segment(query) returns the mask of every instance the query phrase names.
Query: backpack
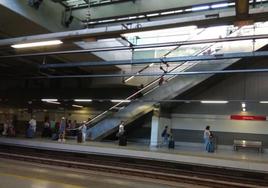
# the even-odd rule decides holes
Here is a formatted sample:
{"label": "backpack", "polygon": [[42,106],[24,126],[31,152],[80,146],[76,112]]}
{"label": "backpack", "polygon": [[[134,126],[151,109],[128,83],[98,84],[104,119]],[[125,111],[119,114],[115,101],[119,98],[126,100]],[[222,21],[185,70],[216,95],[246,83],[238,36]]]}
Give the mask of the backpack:
{"label": "backpack", "polygon": [[167,131],[168,130],[164,129],[161,135],[163,137],[166,135]]}

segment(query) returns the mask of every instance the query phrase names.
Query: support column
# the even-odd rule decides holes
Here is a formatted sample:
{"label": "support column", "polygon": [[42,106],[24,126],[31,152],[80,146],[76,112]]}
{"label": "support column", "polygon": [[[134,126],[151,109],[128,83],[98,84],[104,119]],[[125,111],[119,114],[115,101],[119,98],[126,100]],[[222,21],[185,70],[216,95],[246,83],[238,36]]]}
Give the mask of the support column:
{"label": "support column", "polygon": [[160,118],[158,114],[157,116],[154,111],[153,117],[152,115],[151,128],[151,132],[150,147],[156,147],[160,144],[161,140],[159,138],[159,134],[162,134],[158,132],[160,131],[159,129],[159,125],[160,127],[159,122]]}
{"label": "support column", "polygon": [[158,147],[160,145],[161,141],[161,134],[164,129],[165,126],[168,126],[170,131],[171,127],[171,122],[170,118],[164,117],[163,118],[160,114],[160,108],[155,106],[153,116],[152,115],[151,127],[151,132],[150,147]]}

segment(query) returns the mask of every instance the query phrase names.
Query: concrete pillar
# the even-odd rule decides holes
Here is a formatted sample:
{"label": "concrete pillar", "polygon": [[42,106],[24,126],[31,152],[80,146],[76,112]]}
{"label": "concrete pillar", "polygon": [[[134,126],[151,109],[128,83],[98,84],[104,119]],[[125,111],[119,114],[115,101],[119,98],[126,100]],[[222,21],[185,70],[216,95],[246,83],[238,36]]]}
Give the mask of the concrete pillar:
{"label": "concrete pillar", "polygon": [[160,117],[154,114],[152,117],[151,126],[151,132],[150,147],[157,147],[160,143],[161,140],[160,140],[158,135],[162,133],[159,133],[160,129],[159,131],[159,119]]}
{"label": "concrete pillar", "polygon": [[155,108],[154,111],[152,118],[151,125],[151,132],[150,147],[156,147],[160,145],[161,141],[161,134],[164,129],[165,126],[169,126],[169,132],[171,128],[171,119],[166,117],[162,117],[160,114],[160,110],[159,108]]}

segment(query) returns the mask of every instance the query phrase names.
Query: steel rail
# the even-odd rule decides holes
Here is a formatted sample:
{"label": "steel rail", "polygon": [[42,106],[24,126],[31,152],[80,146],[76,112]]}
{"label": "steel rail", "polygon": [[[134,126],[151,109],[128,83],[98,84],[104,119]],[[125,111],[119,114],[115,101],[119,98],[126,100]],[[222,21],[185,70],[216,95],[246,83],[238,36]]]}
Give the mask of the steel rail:
{"label": "steel rail", "polygon": [[103,48],[86,49],[80,50],[72,50],[58,51],[50,52],[32,53],[24,54],[8,55],[0,56],[0,59],[5,58],[15,58],[19,57],[38,56],[43,56],[54,55],[67,54],[86,53],[95,52],[112,51],[116,51],[141,49],[152,48],[165,47],[180,46],[187,45],[204,44],[218,42],[231,42],[235,41],[252,40],[264,39],[268,39],[268,34],[264,34],[260,35],[255,35],[241,36],[235,37],[219,38],[209,39],[195,40],[187,41],[173,42],[163,43],[149,44],[129,46],[119,46]]}
{"label": "steel rail", "polygon": [[[129,157],[100,155],[94,154],[82,154],[78,155],[72,154],[73,151],[55,151],[55,149],[50,150],[46,149],[34,148],[30,148],[18,146],[6,145],[8,148],[3,145],[0,149],[0,158],[6,158],[20,160],[51,165],[62,166],[81,169],[86,169],[98,171],[104,171],[112,173],[118,173],[132,175],[142,177],[149,177],[155,179],[165,179],[170,181],[194,183],[205,185],[213,185],[213,187],[257,187],[266,184],[267,180],[266,178],[267,174],[259,173],[259,178],[248,178],[249,172],[246,172],[233,169],[221,169],[212,166],[208,167],[190,164],[172,163],[165,161],[149,160]],[[230,171],[233,175],[235,171],[237,176],[230,175]],[[130,162],[134,160],[134,163]]]}
{"label": "steel rail", "polygon": [[184,72],[177,72],[165,73],[161,72],[151,73],[131,74],[102,74],[82,75],[71,75],[49,76],[42,76],[28,77],[24,77],[27,79],[47,79],[66,78],[96,78],[119,77],[138,76],[162,76],[160,75],[167,76],[189,76],[193,75],[212,74],[221,74],[240,73],[251,73],[268,72],[268,69],[241,69],[237,70],[233,70],[215,71],[204,71]]}
{"label": "steel rail", "polygon": [[227,59],[246,58],[267,57],[268,55],[268,51],[258,51],[256,52],[246,52],[232,53],[228,53],[209,55],[188,56],[172,57],[156,58],[140,59],[128,60],[110,61],[106,61],[84,62],[77,62],[67,63],[47,64],[43,64],[39,65],[40,70],[41,69],[54,68],[62,68],[81,67],[85,67],[102,66],[123,65],[141,65],[155,63],[155,64],[164,63],[182,64],[183,62],[188,61],[186,62],[193,61],[198,61],[195,63],[204,63],[209,64],[206,62],[197,62],[200,61],[205,61],[220,60]]}

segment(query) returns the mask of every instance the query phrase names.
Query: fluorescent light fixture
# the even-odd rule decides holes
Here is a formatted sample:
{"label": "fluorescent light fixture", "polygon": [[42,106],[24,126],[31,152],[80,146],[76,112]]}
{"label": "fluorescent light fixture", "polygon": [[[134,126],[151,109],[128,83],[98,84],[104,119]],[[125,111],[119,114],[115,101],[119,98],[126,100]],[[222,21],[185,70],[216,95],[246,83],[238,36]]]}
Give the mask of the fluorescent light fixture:
{"label": "fluorescent light fixture", "polygon": [[268,104],[268,101],[261,101],[258,103],[264,104]]}
{"label": "fluorescent light fixture", "polygon": [[83,108],[83,106],[77,105],[72,105],[72,107]]}
{"label": "fluorescent light fixture", "polygon": [[268,0],[258,0],[255,2],[266,2]]}
{"label": "fluorescent light fixture", "polygon": [[39,42],[25,43],[11,45],[11,47],[16,48],[27,48],[36,47],[45,46],[58,45],[63,43],[62,41],[58,40],[53,40],[49,41],[43,41]]}
{"label": "fluorescent light fixture", "polygon": [[147,14],[147,18],[148,17],[158,16],[160,14],[158,13],[153,13],[151,14]]}
{"label": "fluorescent light fixture", "polygon": [[125,100],[113,99],[115,100],[111,100],[111,102],[115,103],[119,102],[117,103],[121,102],[126,103],[131,102],[131,100]]}
{"label": "fluorescent light fixture", "polygon": [[55,99],[41,99],[41,101],[46,102],[57,102],[59,100]]}
{"label": "fluorescent light fixture", "polygon": [[222,3],[218,4],[215,4],[211,5],[212,10],[213,9],[220,8],[228,7],[228,3]]}
{"label": "fluorescent light fixture", "polygon": [[201,101],[201,103],[206,104],[225,104],[229,102],[227,101]]}
{"label": "fluorescent light fixture", "polygon": [[246,103],[242,102],[244,103],[241,103],[242,108],[245,108],[246,107]]}
{"label": "fluorescent light fixture", "polygon": [[73,101],[78,102],[92,102],[92,99],[76,99]]}
{"label": "fluorescent light fixture", "polygon": [[56,104],[60,104],[60,102],[52,101],[46,101],[47,103]]}
{"label": "fluorescent light fixture", "polygon": [[206,10],[210,8],[210,6],[199,6],[191,8],[191,11],[197,11]]}
{"label": "fluorescent light fixture", "polygon": [[242,111],[245,112],[246,112],[246,108],[243,108]]}
{"label": "fluorescent light fixture", "polygon": [[228,3],[228,6],[234,6],[235,4],[235,2],[230,2],[232,3]]}
{"label": "fluorescent light fixture", "polygon": [[174,14],[174,11],[168,11],[166,12],[159,13],[162,15]]}
{"label": "fluorescent light fixture", "polygon": [[178,10],[174,11],[174,13],[182,13],[184,11],[182,10]]}
{"label": "fluorescent light fixture", "polygon": [[129,77],[129,78],[124,81],[127,82],[134,78],[134,76],[133,76]]}
{"label": "fluorescent light fixture", "polygon": [[148,66],[151,67],[155,64],[153,63],[152,63]]}

